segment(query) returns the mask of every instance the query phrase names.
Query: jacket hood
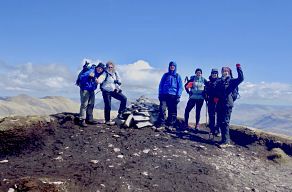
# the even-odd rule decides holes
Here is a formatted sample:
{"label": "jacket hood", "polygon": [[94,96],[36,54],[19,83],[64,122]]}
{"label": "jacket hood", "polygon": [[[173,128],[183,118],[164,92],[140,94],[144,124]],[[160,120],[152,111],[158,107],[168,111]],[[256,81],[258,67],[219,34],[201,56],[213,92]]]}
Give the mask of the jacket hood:
{"label": "jacket hood", "polygon": [[[170,74],[174,74],[175,75],[177,70],[177,66],[176,62],[172,61],[169,63],[168,71]],[[174,72],[170,71],[170,66],[173,65],[175,66],[175,70],[173,71]]]}

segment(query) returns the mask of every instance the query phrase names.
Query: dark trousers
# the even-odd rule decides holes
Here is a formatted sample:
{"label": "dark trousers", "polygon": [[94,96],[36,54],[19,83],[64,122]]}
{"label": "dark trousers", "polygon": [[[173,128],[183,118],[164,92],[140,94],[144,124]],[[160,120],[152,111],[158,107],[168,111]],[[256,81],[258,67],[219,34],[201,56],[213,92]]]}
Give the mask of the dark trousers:
{"label": "dark trousers", "polygon": [[[219,122],[218,121],[218,115],[216,115],[216,103],[213,102],[213,100],[209,100],[208,102],[208,106],[209,122],[209,127],[212,134],[214,134],[214,133],[219,131],[216,125],[216,122]],[[217,117],[217,121],[216,121],[216,117]]]}
{"label": "dark trousers", "polygon": [[119,108],[118,113],[122,113],[126,108],[127,100],[126,96],[125,96],[121,93],[119,93],[115,91],[110,92],[106,91],[102,91],[103,98],[104,102],[104,113],[105,121],[110,121],[111,102],[111,99],[112,97],[120,101],[120,105]]}
{"label": "dark trousers", "polygon": [[232,109],[232,107],[230,107],[218,104],[217,110],[218,120],[217,124],[220,129],[221,129],[222,139],[221,143],[228,143],[230,142],[229,125],[231,117]]}
{"label": "dark trousers", "polygon": [[173,95],[164,95],[159,98],[160,101],[159,112],[158,124],[165,124],[166,108],[168,111],[167,124],[172,125],[173,125],[176,123],[177,117],[177,96]]}
{"label": "dark trousers", "polygon": [[185,113],[184,116],[185,120],[185,124],[188,125],[189,115],[190,111],[196,106],[196,126],[199,123],[200,119],[200,115],[201,109],[203,105],[204,101],[204,99],[189,99],[187,103],[187,105],[185,109]]}

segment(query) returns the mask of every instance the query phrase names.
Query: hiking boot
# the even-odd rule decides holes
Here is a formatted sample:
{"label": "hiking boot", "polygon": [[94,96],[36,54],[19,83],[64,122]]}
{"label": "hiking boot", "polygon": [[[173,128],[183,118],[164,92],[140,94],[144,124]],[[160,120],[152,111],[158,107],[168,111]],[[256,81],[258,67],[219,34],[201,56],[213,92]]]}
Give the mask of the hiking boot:
{"label": "hiking boot", "polygon": [[198,123],[195,127],[195,130],[199,130],[200,126]]}
{"label": "hiking boot", "polygon": [[123,119],[123,114],[121,113],[120,112],[117,116],[118,119]]}
{"label": "hiking boot", "polygon": [[115,125],[115,122],[113,121],[106,121],[105,124],[109,126],[111,126]]}
{"label": "hiking boot", "polygon": [[164,131],[165,129],[165,127],[163,126],[159,126],[158,128],[157,126],[155,130],[158,131]]}
{"label": "hiking boot", "polygon": [[219,144],[219,148],[224,148],[230,147],[234,146],[229,143],[231,142],[225,142],[227,143],[223,143]]}
{"label": "hiking boot", "polygon": [[209,140],[214,141],[215,137],[215,133],[209,133]]}
{"label": "hiking boot", "polygon": [[184,123],[181,125],[181,129],[186,130],[191,128],[187,125],[189,124]]}
{"label": "hiking boot", "polygon": [[155,126],[158,128],[161,127],[165,127],[165,123],[157,122]]}
{"label": "hiking boot", "polygon": [[91,125],[95,125],[99,123],[98,122],[97,120],[86,120],[86,123]]}
{"label": "hiking boot", "polygon": [[86,120],[80,120],[79,125],[82,127],[87,127],[88,126],[85,121]]}
{"label": "hiking boot", "polygon": [[221,136],[221,134],[219,130],[215,130],[214,135],[214,136],[219,137]]}
{"label": "hiking boot", "polygon": [[176,131],[176,128],[173,126],[169,126],[165,128],[169,131],[173,131],[172,132]]}

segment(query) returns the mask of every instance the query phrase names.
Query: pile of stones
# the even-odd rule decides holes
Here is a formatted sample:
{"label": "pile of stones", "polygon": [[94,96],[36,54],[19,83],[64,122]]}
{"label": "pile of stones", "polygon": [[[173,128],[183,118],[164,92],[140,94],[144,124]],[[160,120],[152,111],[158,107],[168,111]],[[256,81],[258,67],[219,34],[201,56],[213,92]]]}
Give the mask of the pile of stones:
{"label": "pile of stones", "polygon": [[131,103],[127,108],[123,114],[123,118],[121,119],[116,118],[115,120],[116,124],[122,128],[138,128],[138,129],[146,127],[153,127],[157,121],[159,113],[159,105],[147,98],[143,96]]}

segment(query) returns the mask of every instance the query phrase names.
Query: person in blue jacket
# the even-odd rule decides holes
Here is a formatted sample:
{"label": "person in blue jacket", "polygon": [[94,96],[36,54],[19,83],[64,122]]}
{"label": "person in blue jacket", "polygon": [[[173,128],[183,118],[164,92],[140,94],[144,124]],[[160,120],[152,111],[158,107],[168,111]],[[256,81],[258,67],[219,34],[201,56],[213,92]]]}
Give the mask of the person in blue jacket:
{"label": "person in blue jacket", "polygon": [[93,119],[93,110],[95,102],[95,92],[94,92],[97,88],[97,83],[98,85],[97,79],[104,71],[105,66],[103,63],[99,63],[97,66],[93,66],[84,72],[79,75],[80,98],[81,103],[79,116],[80,126],[85,127],[89,124],[97,124],[98,122]]}
{"label": "person in blue jacket", "polygon": [[[177,65],[174,61],[171,61],[168,68],[168,72],[163,75],[160,82],[159,87],[159,99],[160,103],[159,112],[159,116],[158,120],[157,127],[164,126],[165,124],[169,126],[174,126],[176,122],[177,118],[177,105],[180,101],[180,98],[182,94],[183,86],[181,77],[177,72]],[[165,115],[166,107],[168,110],[168,115],[166,123],[165,121]]]}

